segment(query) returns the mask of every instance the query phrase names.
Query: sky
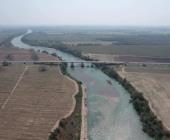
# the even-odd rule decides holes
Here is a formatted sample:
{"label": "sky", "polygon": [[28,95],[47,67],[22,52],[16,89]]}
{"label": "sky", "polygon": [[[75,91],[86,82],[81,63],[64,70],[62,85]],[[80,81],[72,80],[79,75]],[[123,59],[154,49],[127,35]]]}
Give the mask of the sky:
{"label": "sky", "polygon": [[0,25],[49,25],[55,26],[58,25],[88,25],[123,26],[170,26],[170,0],[0,0]]}

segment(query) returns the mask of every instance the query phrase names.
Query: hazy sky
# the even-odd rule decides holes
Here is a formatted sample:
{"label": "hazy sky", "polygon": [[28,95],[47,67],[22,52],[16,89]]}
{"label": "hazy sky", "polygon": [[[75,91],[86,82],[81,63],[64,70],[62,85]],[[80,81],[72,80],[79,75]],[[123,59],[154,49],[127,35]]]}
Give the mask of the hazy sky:
{"label": "hazy sky", "polygon": [[150,25],[159,26],[161,25],[166,26],[170,26],[170,0],[0,0],[0,25],[142,25],[146,26]]}

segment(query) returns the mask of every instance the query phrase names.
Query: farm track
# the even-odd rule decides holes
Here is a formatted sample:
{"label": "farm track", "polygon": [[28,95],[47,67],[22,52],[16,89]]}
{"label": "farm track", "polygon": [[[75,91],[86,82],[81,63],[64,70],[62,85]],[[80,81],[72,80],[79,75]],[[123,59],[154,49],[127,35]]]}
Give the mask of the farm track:
{"label": "farm track", "polygon": [[19,84],[23,77],[28,68],[28,66],[26,66],[23,72],[18,79],[18,82],[17,80],[16,84],[10,93],[8,97],[3,104],[2,103],[1,109],[4,109],[10,98]]}

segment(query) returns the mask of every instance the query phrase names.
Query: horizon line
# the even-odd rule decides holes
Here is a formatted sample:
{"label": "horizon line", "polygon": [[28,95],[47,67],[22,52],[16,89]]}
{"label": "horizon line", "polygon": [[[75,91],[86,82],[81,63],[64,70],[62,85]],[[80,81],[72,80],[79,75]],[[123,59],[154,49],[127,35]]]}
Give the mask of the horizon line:
{"label": "horizon line", "polygon": [[0,25],[0,27],[126,27],[124,28],[129,27],[143,27],[141,28],[145,27],[148,28],[146,27],[159,28],[163,28],[161,27],[166,28],[170,28],[170,25],[106,25],[102,24],[104,25],[96,24],[97,25],[91,24],[83,24],[85,25],[81,24],[65,24],[51,25],[53,24],[45,25],[46,24],[39,25],[35,24],[35,25],[30,24],[30,25],[19,24],[17,25]]}

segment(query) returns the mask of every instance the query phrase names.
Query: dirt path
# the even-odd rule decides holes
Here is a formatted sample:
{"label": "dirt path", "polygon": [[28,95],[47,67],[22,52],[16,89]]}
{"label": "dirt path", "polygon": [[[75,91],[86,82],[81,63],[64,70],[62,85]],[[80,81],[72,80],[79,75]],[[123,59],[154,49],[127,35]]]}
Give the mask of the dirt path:
{"label": "dirt path", "polygon": [[87,111],[88,113],[87,106],[87,98],[86,87],[82,86],[83,91],[82,104],[82,119],[81,132],[81,136],[80,140],[88,140],[88,134],[87,129],[88,131],[87,126]]}
{"label": "dirt path", "polygon": [[21,81],[24,75],[28,68],[28,66],[25,66],[24,70],[19,77],[15,85],[11,91],[8,97],[3,104],[2,103],[1,109],[4,109],[10,99],[14,92],[17,87]]}

